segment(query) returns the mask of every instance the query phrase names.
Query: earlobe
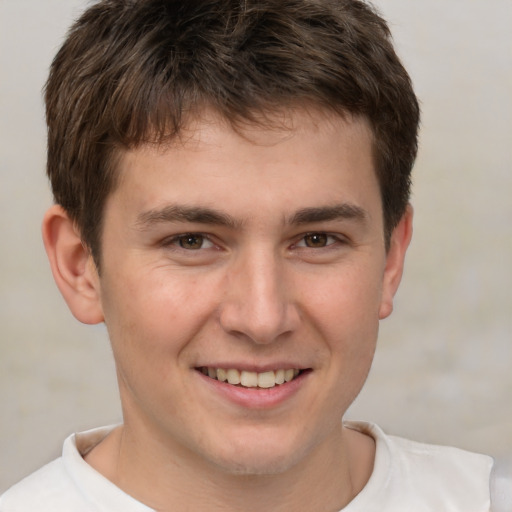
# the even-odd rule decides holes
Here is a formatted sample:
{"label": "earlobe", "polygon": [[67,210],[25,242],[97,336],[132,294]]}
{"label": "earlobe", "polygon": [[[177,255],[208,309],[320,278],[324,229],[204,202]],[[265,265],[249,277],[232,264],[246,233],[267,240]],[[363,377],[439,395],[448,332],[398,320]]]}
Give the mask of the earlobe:
{"label": "earlobe", "polygon": [[96,324],[104,321],[101,303],[100,290],[98,273],[89,251],[83,244],[74,224],[62,207],[54,204],[47,212],[43,220],[42,229],[43,240],[50,264],[53,276],[58,287],[73,315],[80,321],[87,324]]}
{"label": "earlobe", "polygon": [[382,292],[379,314],[379,318],[383,319],[389,316],[393,310],[393,300],[399,286],[403,272],[405,256],[408,247],[412,236],[412,228],[413,210],[411,205],[409,204],[399,223],[395,228],[391,236],[390,244],[386,259],[386,266],[384,272]]}

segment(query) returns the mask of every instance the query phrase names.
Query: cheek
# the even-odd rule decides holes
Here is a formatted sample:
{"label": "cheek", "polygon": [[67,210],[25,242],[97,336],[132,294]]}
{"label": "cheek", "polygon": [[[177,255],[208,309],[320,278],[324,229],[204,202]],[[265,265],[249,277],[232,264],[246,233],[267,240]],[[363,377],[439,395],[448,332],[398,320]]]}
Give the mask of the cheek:
{"label": "cheek", "polygon": [[311,318],[328,339],[338,339],[347,343],[351,340],[359,340],[372,339],[378,328],[379,311],[381,300],[381,276],[378,270],[370,267],[360,268],[353,266],[336,272],[332,272],[322,280],[313,278],[304,288],[310,292],[304,295],[304,305]]}
{"label": "cheek", "polygon": [[120,356],[144,352],[144,360],[148,360],[153,355],[157,358],[165,352],[179,352],[202,327],[213,309],[212,298],[205,291],[213,287],[199,278],[180,278],[172,275],[169,269],[138,274],[127,270],[111,275],[110,281],[105,283],[102,289],[102,302],[105,314],[105,319],[114,351]]}
{"label": "cheek", "polygon": [[[154,411],[162,400],[166,401],[168,410],[177,415],[177,403],[182,408],[187,406],[176,399],[170,400],[172,390],[180,386],[184,372],[189,370],[190,347],[194,345],[194,341],[205,327],[212,315],[212,297],[207,295],[201,280],[169,279],[170,272],[157,272],[138,275],[124,271],[116,274],[104,287],[102,297],[105,304],[105,319],[117,368],[119,384],[125,411],[143,407]],[[122,287],[116,283],[123,283]]]}

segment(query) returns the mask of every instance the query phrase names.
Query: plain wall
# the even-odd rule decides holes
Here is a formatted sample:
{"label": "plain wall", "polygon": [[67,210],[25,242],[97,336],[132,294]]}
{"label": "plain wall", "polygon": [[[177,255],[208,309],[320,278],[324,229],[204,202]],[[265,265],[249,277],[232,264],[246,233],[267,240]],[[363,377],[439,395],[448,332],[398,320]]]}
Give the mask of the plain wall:
{"label": "plain wall", "polygon": [[[367,385],[348,416],[379,422],[387,431],[426,441],[454,445],[500,456],[512,455],[512,145],[512,2],[505,0],[375,0],[375,4],[389,20],[399,52],[411,74],[422,103],[423,117],[420,154],[414,173],[415,232],[402,285],[392,317],[382,323],[379,347]],[[54,285],[40,237],[40,221],[51,200],[45,175],[45,130],[41,91],[49,64],[71,22],[87,3],[76,0],[0,0],[0,491],[60,453],[62,439],[73,431],[121,421],[113,365],[104,326],[85,327],[72,318]]]}

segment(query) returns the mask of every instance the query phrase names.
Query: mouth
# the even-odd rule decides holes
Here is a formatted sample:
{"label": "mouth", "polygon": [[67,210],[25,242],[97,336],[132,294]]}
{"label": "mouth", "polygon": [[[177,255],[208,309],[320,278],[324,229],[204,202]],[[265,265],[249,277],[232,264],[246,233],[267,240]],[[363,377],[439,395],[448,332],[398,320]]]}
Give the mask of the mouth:
{"label": "mouth", "polygon": [[268,389],[285,384],[292,381],[307,370],[296,369],[292,368],[284,369],[279,369],[262,372],[255,372],[230,368],[230,369],[207,367],[203,366],[195,369],[212,379],[227,383],[234,386],[246,388],[253,388]]}

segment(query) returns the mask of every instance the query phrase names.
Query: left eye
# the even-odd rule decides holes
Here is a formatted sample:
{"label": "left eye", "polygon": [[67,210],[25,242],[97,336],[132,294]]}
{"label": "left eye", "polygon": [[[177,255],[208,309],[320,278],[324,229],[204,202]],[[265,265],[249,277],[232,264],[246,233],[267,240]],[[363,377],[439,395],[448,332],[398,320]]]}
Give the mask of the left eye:
{"label": "left eye", "polygon": [[329,235],[325,233],[309,233],[302,238],[296,245],[299,247],[317,248],[321,248],[329,246],[337,241],[336,237]]}
{"label": "left eye", "polygon": [[190,233],[177,236],[172,241],[173,244],[177,245],[182,248],[188,250],[195,250],[204,249],[208,248],[213,247],[213,243],[204,235],[195,233]]}

